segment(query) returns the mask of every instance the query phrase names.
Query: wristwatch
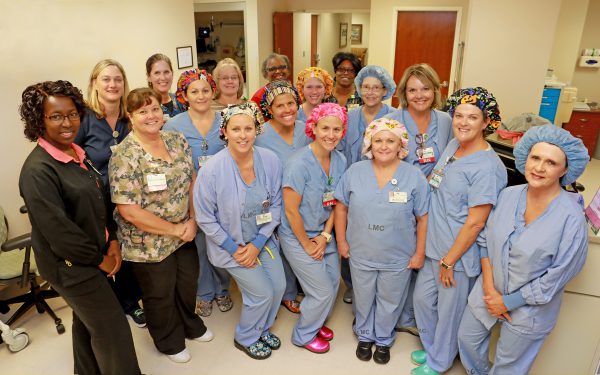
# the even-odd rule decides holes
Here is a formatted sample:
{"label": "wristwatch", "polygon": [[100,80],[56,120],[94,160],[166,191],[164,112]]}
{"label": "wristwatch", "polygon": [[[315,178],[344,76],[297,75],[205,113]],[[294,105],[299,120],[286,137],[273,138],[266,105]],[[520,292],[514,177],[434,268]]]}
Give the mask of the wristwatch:
{"label": "wristwatch", "polygon": [[324,231],[319,234],[326,238],[326,243],[330,243],[332,239],[332,235]]}
{"label": "wristwatch", "polygon": [[447,264],[443,258],[442,258],[440,263],[441,267],[446,268],[444,269],[451,270],[453,267],[453,265]]}

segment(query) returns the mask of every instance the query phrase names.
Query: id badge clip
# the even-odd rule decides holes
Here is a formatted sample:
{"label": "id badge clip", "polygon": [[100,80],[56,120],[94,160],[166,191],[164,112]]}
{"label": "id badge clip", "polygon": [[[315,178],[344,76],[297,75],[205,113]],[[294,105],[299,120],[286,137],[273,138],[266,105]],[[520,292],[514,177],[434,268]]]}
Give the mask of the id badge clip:
{"label": "id badge clip", "polygon": [[429,184],[435,188],[439,188],[443,179],[443,171],[441,170],[435,169],[432,173],[431,178],[430,176]]}
{"label": "id badge clip", "polygon": [[395,178],[391,180],[391,184],[395,187],[395,191],[390,191],[389,194],[388,201],[391,203],[407,203],[407,192],[403,192],[399,190],[398,184],[396,179]]}
{"label": "id badge clip", "polygon": [[262,202],[263,212],[263,213],[256,216],[256,225],[260,225],[271,222],[272,220],[272,215],[268,210],[270,206],[270,203],[268,199]]}
{"label": "id badge clip", "polygon": [[420,164],[425,164],[433,162],[437,161],[436,160],[436,159],[433,147],[427,147],[422,150],[422,154],[418,161],[419,161]]}
{"label": "id badge clip", "polygon": [[323,199],[322,201],[323,207],[327,207],[334,206],[336,203],[337,202],[335,198],[334,197],[334,192],[332,191],[328,191],[323,194]]}

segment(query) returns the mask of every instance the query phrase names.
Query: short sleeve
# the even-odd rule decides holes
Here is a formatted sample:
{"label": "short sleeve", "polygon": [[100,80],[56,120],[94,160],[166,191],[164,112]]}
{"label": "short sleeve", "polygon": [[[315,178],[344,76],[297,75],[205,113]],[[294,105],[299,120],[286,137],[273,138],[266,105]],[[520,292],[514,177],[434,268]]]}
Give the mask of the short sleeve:
{"label": "short sleeve", "polygon": [[348,169],[343,175],[336,187],[334,195],[335,199],[337,200],[346,206],[349,206],[350,194],[350,181],[352,172]]}
{"label": "short sleeve", "polygon": [[468,196],[467,201],[469,209],[470,208],[481,205],[489,204],[496,205],[498,195],[504,186],[506,181],[501,181],[496,173],[496,166],[491,163],[488,163],[487,167],[483,168],[479,167],[471,177],[471,184],[467,192]]}
{"label": "short sleeve", "polygon": [[430,186],[425,178],[419,170],[416,180],[414,195],[414,200],[413,211],[414,215],[420,217],[428,214],[430,198]]}
{"label": "short sleeve", "polygon": [[289,162],[284,170],[283,176],[282,187],[289,187],[297,193],[302,196],[307,182],[309,178],[307,173],[306,168],[303,164],[301,159],[294,159]]}
{"label": "short sleeve", "polygon": [[[124,147],[118,147],[113,154],[109,163],[109,177],[112,202],[116,204],[136,204],[141,205],[142,201],[143,178],[143,174],[140,168],[139,161],[137,157],[131,153],[125,151]],[[120,145],[125,146],[125,144]]]}

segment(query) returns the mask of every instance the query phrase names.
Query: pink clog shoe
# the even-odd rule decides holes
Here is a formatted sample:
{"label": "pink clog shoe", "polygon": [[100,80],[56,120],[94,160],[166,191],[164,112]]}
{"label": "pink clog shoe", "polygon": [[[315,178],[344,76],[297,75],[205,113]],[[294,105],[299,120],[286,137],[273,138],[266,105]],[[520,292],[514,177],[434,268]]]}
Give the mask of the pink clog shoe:
{"label": "pink clog shoe", "polygon": [[317,336],[309,343],[303,346],[306,348],[306,349],[314,353],[320,354],[328,352],[330,348],[329,342],[324,340],[321,337]]}
{"label": "pink clog shoe", "polygon": [[325,326],[322,326],[320,330],[318,331],[317,336],[326,341],[330,341],[332,340],[334,336],[334,332],[329,328]]}

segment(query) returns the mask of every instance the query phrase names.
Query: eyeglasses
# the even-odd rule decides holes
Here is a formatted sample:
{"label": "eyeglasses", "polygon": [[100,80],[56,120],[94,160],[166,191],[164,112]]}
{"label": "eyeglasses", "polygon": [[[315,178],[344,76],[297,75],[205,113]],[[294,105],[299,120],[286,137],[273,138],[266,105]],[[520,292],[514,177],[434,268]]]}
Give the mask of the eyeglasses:
{"label": "eyeglasses", "polygon": [[49,115],[44,115],[45,118],[57,124],[61,124],[63,123],[65,118],[67,118],[71,121],[79,121],[80,119],[80,114],[77,112],[72,112],[66,115],[56,113],[48,116]]}
{"label": "eyeglasses", "polygon": [[239,80],[239,76],[235,75],[236,76],[227,76],[219,77],[219,80],[228,81],[237,81]]}
{"label": "eyeglasses", "polygon": [[353,74],[355,73],[355,69],[353,68],[337,68],[335,71],[338,73]]}
{"label": "eyeglasses", "polygon": [[288,68],[287,65],[279,65],[281,66],[270,67],[266,69],[268,72],[273,73],[273,72],[286,70]]}
{"label": "eyeglasses", "polygon": [[415,153],[418,158],[422,158],[423,156],[423,152],[425,144],[425,143],[429,137],[427,133],[423,133],[423,134],[420,133],[415,136],[415,142],[417,146],[417,148],[415,151]]}
{"label": "eyeglasses", "polygon": [[361,85],[361,87],[360,88],[362,92],[366,92],[366,93],[370,92],[377,93],[383,89],[383,87],[381,86],[371,86]]}

